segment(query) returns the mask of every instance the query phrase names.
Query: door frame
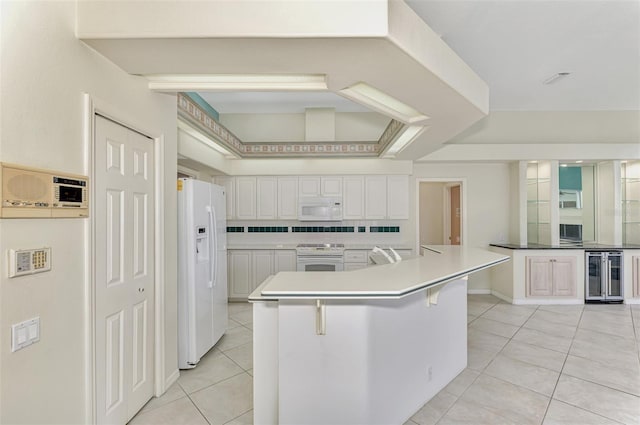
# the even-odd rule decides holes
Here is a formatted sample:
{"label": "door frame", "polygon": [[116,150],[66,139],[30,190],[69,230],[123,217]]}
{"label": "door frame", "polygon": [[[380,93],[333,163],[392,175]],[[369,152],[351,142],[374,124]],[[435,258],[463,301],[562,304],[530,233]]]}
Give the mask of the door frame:
{"label": "door frame", "polygon": [[85,416],[88,423],[95,423],[97,416],[96,398],[95,329],[96,324],[95,309],[95,286],[96,282],[95,271],[96,258],[95,253],[96,230],[95,212],[95,156],[94,117],[98,114],[112,121],[148,137],[154,142],[154,222],[154,254],[156,259],[154,270],[154,319],[155,323],[154,342],[154,395],[159,397],[165,390],[165,355],[164,351],[165,339],[165,298],[164,294],[165,282],[164,265],[165,261],[164,218],[164,162],[165,136],[138,124],[146,121],[135,114],[125,112],[94,96],[83,92],[83,112],[84,173],[90,178],[89,217],[85,222],[85,286],[84,290],[85,356]]}
{"label": "door frame", "polygon": [[[444,187],[444,194],[443,192],[444,199],[443,206],[444,210],[443,215],[444,222],[443,223],[443,240],[445,245],[452,245],[451,241],[449,237],[451,233],[451,189],[454,187],[460,187],[460,207],[461,217],[463,212],[462,207],[463,207],[462,196],[462,186],[460,182],[447,182]],[[460,222],[461,227],[460,244],[461,246],[463,241],[462,226],[462,216]]]}
{"label": "door frame", "polygon": [[[467,239],[467,179],[463,177],[443,177],[439,178],[417,177],[415,180],[415,232],[416,240],[415,244],[416,248],[416,252],[419,256],[421,252],[420,243],[420,183],[449,183],[453,185],[460,185],[461,189],[461,211],[462,215],[461,222],[461,230],[460,245],[465,244]],[[444,207],[448,209],[446,201]]]}

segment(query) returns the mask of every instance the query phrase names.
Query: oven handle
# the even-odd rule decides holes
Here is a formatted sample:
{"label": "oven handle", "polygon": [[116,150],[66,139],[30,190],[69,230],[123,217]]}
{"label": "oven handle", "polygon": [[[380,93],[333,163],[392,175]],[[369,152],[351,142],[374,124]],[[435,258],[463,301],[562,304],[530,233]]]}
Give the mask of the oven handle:
{"label": "oven handle", "polygon": [[342,256],[331,256],[333,257],[325,256],[303,256],[305,257],[298,256],[297,259],[298,262],[306,262],[304,263],[313,262],[324,262],[339,263],[343,263],[344,261]]}

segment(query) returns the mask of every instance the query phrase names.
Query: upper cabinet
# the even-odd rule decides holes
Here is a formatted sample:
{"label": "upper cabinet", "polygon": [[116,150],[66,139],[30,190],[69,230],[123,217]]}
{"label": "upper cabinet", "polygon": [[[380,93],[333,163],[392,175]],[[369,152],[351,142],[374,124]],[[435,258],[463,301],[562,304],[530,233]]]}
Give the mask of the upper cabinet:
{"label": "upper cabinet", "polygon": [[256,218],[259,220],[269,220],[277,218],[278,194],[278,179],[275,177],[256,177],[257,187],[257,195]]}
{"label": "upper cabinet", "polygon": [[345,176],[343,179],[343,191],[344,195],[343,200],[343,220],[359,220],[364,218],[365,214],[365,201],[364,184],[365,178],[362,176]]}
{"label": "upper cabinet", "polygon": [[215,178],[215,182],[219,185],[224,187],[226,195],[226,216],[227,220],[233,220],[236,218],[235,213],[235,178],[233,177],[220,176]]}
{"label": "upper cabinet", "polygon": [[562,162],[554,160],[550,161],[523,161],[518,164],[519,186],[518,208],[519,232],[518,242],[522,244],[535,243],[546,245],[573,245],[583,243],[596,242],[601,244],[616,245],[624,244],[633,245],[640,243],[640,161],[603,161],[595,163],[583,163],[579,161]]}
{"label": "upper cabinet", "polygon": [[387,176],[366,176],[365,181],[365,219],[387,219]]}
{"label": "upper cabinet", "polygon": [[299,192],[298,193],[300,197],[311,196],[329,196],[340,197],[343,195],[342,188],[342,184],[343,180],[342,177],[329,176],[325,177],[315,176],[306,176],[302,177],[299,177],[299,185],[298,183]]}
{"label": "upper cabinet", "polygon": [[404,175],[392,176],[367,176],[365,179],[365,219],[409,219],[409,185],[408,176]]}
{"label": "upper cabinet", "polygon": [[320,177],[312,176],[307,176],[303,177],[299,177],[298,181],[299,197],[312,196],[320,196]]}
{"label": "upper cabinet", "polygon": [[387,219],[409,219],[409,179],[407,175],[396,175],[387,177]]}
{"label": "upper cabinet", "polygon": [[409,178],[405,175],[371,175],[367,176],[329,176],[325,177],[315,176],[262,176],[216,177],[216,183],[225,187],[227,195],[227,220],[298,220],[298,200],[302,197],[317,196],[340,197],[343,201],[343,220],[397,220],[409,218]]}
{"label": "upper cabinet", "polygon": [[341,197],[343,194],[343,186],[342,188],[343,181],[343,177],[338,177],[331,176],[327,177],[321,177],[321,196]]}
{"label": "upper cabinet", "polygon": [[628,244],[640,244],[640,161],[629,161],[621,164],[622,224],[622,235],[623,243]]}
{"label": "upper cabinet", "polygon": [[236,191],[235,195],[236,203],[236,218],[239,220],[245,220],[256,219],[257,213],[256,197],[257,191],[257,184],[256,177],[243,177],[236,177]]}
{"label": "upper cabinet", "polygon": [[277,203],[278,207],[277,212],[278,219],[284,219],[293,220],[297,219],[298,211],[297,201],[298,199],[298,178],[294,176],[277,177],[278,186],[277,191]]}

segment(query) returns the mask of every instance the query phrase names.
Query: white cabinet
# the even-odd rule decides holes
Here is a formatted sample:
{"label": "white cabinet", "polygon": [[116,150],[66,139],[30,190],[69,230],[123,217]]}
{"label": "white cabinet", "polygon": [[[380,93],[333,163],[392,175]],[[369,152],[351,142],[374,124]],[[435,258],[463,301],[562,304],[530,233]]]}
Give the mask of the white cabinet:
{"label": "white cabinet", "polygon": [[228,299],[246,299],[252,290],[253,284],[252,261],[252,251],[246,250],[228,250]]}
{"label": "white cabinet", "polygon": [[561,296],[576,297],[577,274],[576,259],[573,257],[554,257],[536,256],[534,257],[527,257],[526,266],[527,266],[526,273],[527,296],[532,297]]}
{"label": "white cabinet", "polygon": [[365,219],[386,219],[387,215],[387,176],[365,176]]}
{"label": "white cabinet", "polygon": [[236,177],[236,190],[235,194],[236,202],[236,218],[239,220],[256,220],[256,177]]}
{"label": "white cabinet", "polygon": [[303,197],[306,196],[334,196],[338,197],[342,196],[342,177],[329,176],[325,177],[315,176],[305,176],[299,178],[299,196]]}
{"label": "white cabinet", "polygon": [[323,176],[263,176],[217,177],[216,182],[226,188],[227,198],[227,220],[295,220],[298,216],[298,197],[325,196],[341,197],[343,201],[343,220],[350,220],[396,220],[409,218],[409,180],[407,175],[384,176],[380,175],[371,175],[367,176]]}
{"label": "white cabinet", "polygon": [[224,187],[226,195],[226,214],[227,220],[235,220],[235,177],[216,177],[215,180],[216,184]]}
{"label": "white cabinet", "polygon": [[409,180],[407,175],[396,175],[387,177],[387,219],[409,219]]}
{"label": "white cabinet", "polygon": [[345,250],[344,255],[344,270],[348,271],[360,269],[368,267],[369,263],[369,257],[368,259],[369,250]]}
{"label": "white cabinet", "polygon": [[228,250],[228,296],[230,300],[246,300],[249,294],[253,291],[270,276],[280,271],[296,271],[296,250]]}
{"label": "white cabinet", "polygon": [[404,175],[395,175],[391,176],[365,176],[365,219],[409,219],[409,183],[408,176]]}
{"label": "white cabinet", "polygon": [[257,184],[256,217],[259,220],[272,220],[277,218],[278,194],[278,179],[275,177],[257,177],[256,180]]}
{"label": "white cabinet", "polygon": [[640,256],[632,256],[632,277],[633,297],[640,297]]}
{"label": "white cabinet", "polygon": [[297,259],[295,250],[274,250],[274,274],[282,271],[297,271]]}
{"label": "white cabinet", "polygon": [[254,250],[252,260],[253,274],[254,278],[252,291],[269,277],[269,276],[274,274],[273,261],[274,254],[272,250]]}
{"label": "white cabinet", "polygon": [[303,177],[299,177],[299,181],[298,185],[300,197],[311,196],[320,196],[321,189],[320,188],[320,177],[311,176],[305,176]]}
{"label": "white cabinet", "polygon": [[364,176],[347,176],[343,178],[343,191],[344,195],[343,202],[343,220],[359,220],[365,218],[365,203],[364,180]]}
{"label": "white cabinet", "polygon": [[342,185],[343,179],[340,177],[328,176],[330,177],[321,177],[321,196],[341,197],[343,193],[342,190]]}
{"label": "white cabinet", "polygon": [[288,219],[297,219],[298,215],[298,207],[297,203],[298,197],[298,177],[278,177],[277,180],[277,214],[278,218],[283,220]]}

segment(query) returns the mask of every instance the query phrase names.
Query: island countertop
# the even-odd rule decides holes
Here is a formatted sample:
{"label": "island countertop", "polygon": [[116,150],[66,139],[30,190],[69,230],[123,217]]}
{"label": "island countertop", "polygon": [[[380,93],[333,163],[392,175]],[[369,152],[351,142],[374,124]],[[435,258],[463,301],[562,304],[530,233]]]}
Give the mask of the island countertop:
{"label": "island countertop", "polygon": [[640,245],[634,244],[616,244],[618,245],[593,243],[585,242],[587,243],[583,243],[560,245],[550,245],[531,243],[525,244],[499,243],[491,243],[490,246],[500,248],[515,250],[597,250],[603,250],[601,251],[613,250],[640,249]]}
{"label": "island countertop", "polygon": [[401,298],[412,293],[453,280],[507,261],[510,257],[482,249],[449,245],[431,247],[440,252],[426,251],[424,255],[392,264],[386,264],[352,271],[331,273],[327,272],[281,272],[261,284],[249,297],[249,301],[262,301],[272,299],[392,299]]}

